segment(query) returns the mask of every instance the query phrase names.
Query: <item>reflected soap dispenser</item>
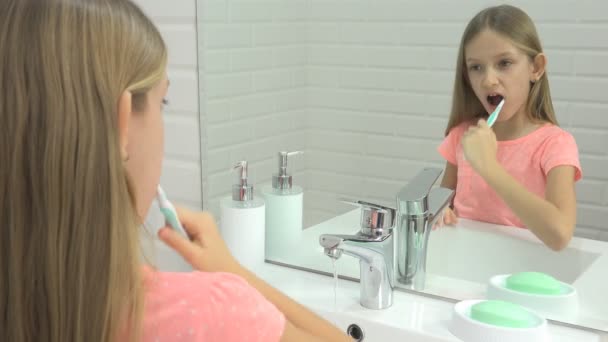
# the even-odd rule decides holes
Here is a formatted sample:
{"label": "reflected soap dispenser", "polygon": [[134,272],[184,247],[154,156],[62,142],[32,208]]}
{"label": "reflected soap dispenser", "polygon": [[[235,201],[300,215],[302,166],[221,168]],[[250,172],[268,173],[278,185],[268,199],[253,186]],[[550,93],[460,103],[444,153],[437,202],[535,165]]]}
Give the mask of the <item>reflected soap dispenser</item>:
{"label": "reflected soap dispenser", "polygon": [[288,158],[304,153],[300,151],[290,152],[278,152],[278,173],[273,175],[272,180],[272,186],[265,187],[262,191],[266,205],[266,257],[281,257],[285,251],[291,250],[300,240],[302,229],[303,207],[303,189],[299,186],[293,186],[292,176],[288,172]]}
{"label": "reflected soap dispenser", "polygon": [[238,170],[239,178],[238,183],[232,186],[232,196],[224,199],[220,202],[221,212],[221,234],[233,256],[246,268],[253,269],[264,262],[265,242],[265,205],[263,200],[255,198],[253,185],[248,183],[248,165],[247,161],[240,161],[233,169]]}

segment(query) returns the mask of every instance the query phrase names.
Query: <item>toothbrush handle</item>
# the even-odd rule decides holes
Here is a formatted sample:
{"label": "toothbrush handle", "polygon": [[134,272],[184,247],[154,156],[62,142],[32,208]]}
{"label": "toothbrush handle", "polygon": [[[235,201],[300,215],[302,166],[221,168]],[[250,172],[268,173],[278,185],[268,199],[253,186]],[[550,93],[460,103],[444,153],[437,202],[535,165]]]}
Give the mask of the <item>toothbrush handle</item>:
{"label": "toothbrush handle", "polygon": [[181,224],[179,220],[175,211],[168,208],[161,208],[162,213],[165,218],[166,223],[172,228],[177,231],[185,237],[189,238],[189,236]]}

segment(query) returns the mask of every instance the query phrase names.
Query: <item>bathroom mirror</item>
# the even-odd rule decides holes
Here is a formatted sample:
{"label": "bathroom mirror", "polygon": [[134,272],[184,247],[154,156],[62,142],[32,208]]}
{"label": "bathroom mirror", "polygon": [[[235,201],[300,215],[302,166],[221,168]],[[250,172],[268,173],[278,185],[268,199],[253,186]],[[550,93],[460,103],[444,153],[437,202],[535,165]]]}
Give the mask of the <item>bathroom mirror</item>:
{"label": "bathroom mirror", "polygon": [[[289,160],[288,169],[295,184],[304,188],[303,229],[295,244],[272,243],[267,245],[267,261],[329,274],[334,273],[334,266],[319,244],[319,235],[328,233],[355,234],[360,226],[360,209],[341,201],[342,197],[396,207],[396,193],[425,167],[444,168],[445,162],[436,150],[443,138],[449,114],[458,45],[466,23],[478,10],[496,3],[492,1],[433,1],[231,0],[197,0],[199,52],[203,191],[204,207],[220,217],[219,200],[229,195],[236,176],[230,170],[240,159],[249,161],[249,181],[254,183],[256,197],[278,171],[277,151],[304,151]],[[430,233],[427,255],[427,281],[422,293],[455,301],[483,296],[491,276],[526,271],[541,271],[577,288],[581,307],[577,315],[558,317],[560,321],[608,332],[608,296],[603,295],[608,283],[608,143],[608,105],[605,92],[608,86],[608,47],[607,4],[602,0],[577,2],[544,0],[535,2],[507,1],[524,9],[535,22],[548,58],[547,70],[558,121],[577,139],[584,176],[577,184],[578,214],[576,237],[567,249],[556,253],[546,248],[525,230],[487,225],[462,219],[456,227],[445,227]],[[334,264],[343,278],[359,278],[359,261],[345,255]]]}

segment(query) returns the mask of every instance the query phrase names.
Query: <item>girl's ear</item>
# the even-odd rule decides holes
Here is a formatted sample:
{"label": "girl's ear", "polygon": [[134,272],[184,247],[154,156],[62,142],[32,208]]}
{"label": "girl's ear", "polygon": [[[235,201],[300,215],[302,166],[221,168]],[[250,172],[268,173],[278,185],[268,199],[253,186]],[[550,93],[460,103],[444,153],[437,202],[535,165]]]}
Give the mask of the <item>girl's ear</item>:
{"label": "girl's ear", "polygon": [[125,162],[128,158],[128,154],[127,150],[128,140],[129,123],[132,112],[132,95],[130,91],[125,90],[121,95],[118,102],[118,120],[119,140],[121,157]]}
{"label": "girl's ear", "polygon": [[534,83],[540,79],[544,74],[547,62],[546,54],[542,53],[538,53],[534,58],[532,62],[531,72],[530,79],[531,82]]}

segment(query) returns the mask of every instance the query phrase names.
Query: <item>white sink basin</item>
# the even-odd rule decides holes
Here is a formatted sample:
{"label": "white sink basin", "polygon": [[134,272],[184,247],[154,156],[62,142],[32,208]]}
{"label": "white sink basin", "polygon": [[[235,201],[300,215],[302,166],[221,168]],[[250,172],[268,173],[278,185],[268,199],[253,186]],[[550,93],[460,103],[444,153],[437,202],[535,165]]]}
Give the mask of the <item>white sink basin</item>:
{"label": "white sink basin", "polygon": [[339,328],[349,334],[355,341],[374,342],[402,341],[415,342],[450,342],[455,340],[452,338],[447,338],[430,334],[426,334],[401,328],[393,327],[389,325],[362,318],[343,312],[333,312],[317,310],[316,313],[331,322]]}
{"label": "white sink basin", "polygon": [[533,271],[547,273],[564,282],[571,284],[602,254],[585,251],[570,247],[557,253],[547,248],[541,248],[535,239],[525,238],[527,231],[514,228],[500,228],[488,229],[487,225],[478,222],[467,220],[461,220],[459,227],[447,226],[433,231],[430,235],[427,256],[427,272],[453,278],[482,283],[486,283],[491,277],[497,274],[510,274],[527,271]]}
{"label": "white sink basin", "polygon": [[[452,315],[454,304],[441,300],[430,298],[415,294],[395,291],[393,306],[383,310],[372,310],[364,308],[359,304],[359,283],[339,279],[335,298],[334,294],[334,280],[330,277],[268,264],[264,264],[254,271],[270,284],[297,301],[304,304],[331,322],[344,331],[352,324],[357,324],[364,332],[364,342],[389,342],[393,341],[424,342],[460,342],[448,329]],[[596,333],[560,326],[550,323],[548,327],[552,342],[601,342],[601,336]]]}

